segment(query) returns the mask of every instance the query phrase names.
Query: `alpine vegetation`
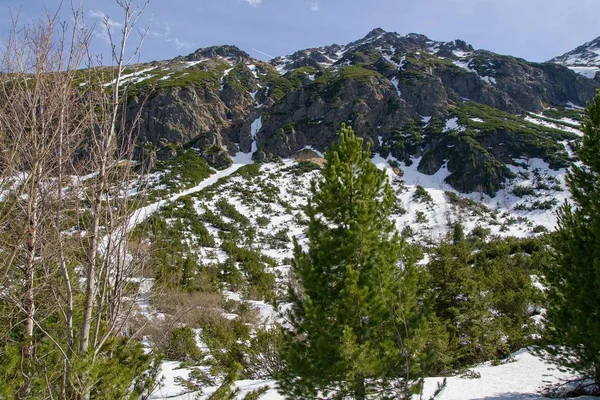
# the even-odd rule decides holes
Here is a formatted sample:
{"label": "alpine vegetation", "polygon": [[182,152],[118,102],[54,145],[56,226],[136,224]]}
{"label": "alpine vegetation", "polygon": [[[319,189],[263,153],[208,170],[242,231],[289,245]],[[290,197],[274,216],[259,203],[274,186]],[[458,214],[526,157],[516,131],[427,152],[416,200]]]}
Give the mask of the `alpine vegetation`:
{"label": "alpine vegetation", "polygon": [[[14,21],[0,45],[0,400],[189,399],[472,400],[599,395],[600,375],[600,110],[599,39],[543,64],[475,48],[461,40],[438,42],[419,34],[401,35],[376,28],[355,42],[307,49],[264,62],[231,45],[206,47],[172,59],[133,64],[145,32],[152,41],[161,35],[140,26],[148,1],[115,0],[120,18],[103,17],[101,26],[86,27],[83,8],[69,9],[66,23],[60,11],[38,20]],[[91,52],[96,36],[108,39],[112,56],[103,63]]]}

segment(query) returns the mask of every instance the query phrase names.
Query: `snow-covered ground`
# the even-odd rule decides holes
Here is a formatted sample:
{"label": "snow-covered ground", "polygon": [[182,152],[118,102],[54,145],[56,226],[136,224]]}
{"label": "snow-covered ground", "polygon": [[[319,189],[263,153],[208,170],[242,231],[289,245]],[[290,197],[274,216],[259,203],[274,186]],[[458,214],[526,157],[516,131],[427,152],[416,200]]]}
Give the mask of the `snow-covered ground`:
{"label": "snow-covered ground", "polygon": [[596,73],[600,71],[600,68],[595,66],[569,66],[568,68],[575,72],[584,76],[590,79],[592,79],[595,77]]}
{"label": "snow-covered ground", "polygon": [[172,196],[136,210],[130,218],[128,222],[128,231],[133,229],[148,218],[163,206],[180,198],[181,197],[198,192],[214,184],[220,179],[229,176],[245,165],[252,163],[251,154],[247,153],[239,153],[233,160],[233,164],[225,170],[218,171],[192,188],[187,189]]}
{"label": "snow-covered ground", "polygon": [[[526,349],[522,349],[498,365],[487,363],[472,368],[473,374],[458,376],[447,377],[445,387],[435,398],[439,400],[508,400],[549,399],[539,394],[543,389],[551,385],[575,377],[571,374],[559,371],[555,365],[545,362]],[[164,387],[150,397],[150,399],[165,399],[169,396],[174,399],[181,400],[190,400],[195,399],[195,393],[185,393],[184,389],[174,383],[174,376],[184,376],[190,372],[185,369],[177,370],[178,363],[164,362],[162,370],[166,378]],[[260,399],[267,400],[282,400],[286,398],[277,392],[275,381],[246,380],[237,382],[236,386],[240,388],[240,400],[247,393],[266,385],[270,387],[269,391]],[[413,400],[430,399],[445,378],[426,378],[422,396],[414,395]],[[207,399],[217,387],[211,387],[206,389],[201,399]],[[599,398],[591,396],[582,396],[577,400],[593,400]]]}
{"label": "snow-covered ground", "polygon": [[[545,399],[538,393],[549,385],[560,382],[565,379],[573,378],[573,375],[559,371],[556,366],[543,361],[526,349],[522,349],[514,354],[501,365],[493,366],[488,363],[472,368],[474,372],[480,374],[480,378],[472,378],[456,376],[447,378],[446,386],[435,399],[441,400],[506,400]],[[426,378],[423,394],[423,399],[429,399],[441,383],[444,378]],[[578,399],[595,399],[587,396]]]}
{"label": "snow-covered ground", "polygon": [[[433,175],[425,175],[418,172],[419,159],[414,159],[410,166],[393,159],[375,156],[372,161],[388,175],[399,204],[404,211],[393,214],[398,231],[409,225],[415,233],[413,240],[421,242],[437,241],[443,238],[454,222],[461,222],[467,232],[478,226],[490,228],[492,233],[501,236],[533,236],[532,228],[539,224],[553,230],[556,221],[553,210],[515,210],[518,205],[536,200],[555,199],[559,205],[568,196],[566,191],[537,189],[535,196],[518,197],[511,192],[518,186],[534,186],[542,182],[555,182],[564,188],[564,170],[552,171],[544,161],[538,159],[516,160],[519,166],[509,166],[518,177],[493,198],[479,193],[459,194],[443,180],[450,174],[445,165]],[[309,192],[309,182],[318,175],[318,171],[296,174],[292,168],[297,164],[294,160],[261,164],[260,180],[237,175],[219,182],[219,178],[229,176],[251,161],[251,154],[238,153],[231,168],[216,173],[196,186],[139,210],[132,219],[131,228],[168,203],[188,194],[199,194],[205,190],[211,190],[211,196],[194,198],[194,208],[199,212],[207,208],[215,211],[217,200],[224,198],[251,221],[257,236],[254,247],[262,253],[277,260],[278,265],[274,269],[280,289],[285,283],[286,272],[289,268],[285,260],[292,256],[291,241],[283,245],[275,245],[268,239],[284,229],[288,238],[296,237],[301,245],[305,243],[304,226],[297,218]],[[538,391],[546,385],[570,376],[558,371],[555,366],[538,359],[525,349],[514,354],[514,360],[497,366],[486,364],[472,368],[482,376],[476,380],[457,376],[448,378],[446,388],[436,397],[442,400],[464,399],[513,400],[540,398]],[[197,393],[185,393],[185,389],[175,381],[177,377],[186,378],[191,370],[179,367],[182,363],[174,361],[164,361],[161,366],[162,385],[149,399],[194,399]],[[260,323],[270,325],[279,319],[279,313],[269,303],[244,298],[241,293],[225,292],[226,298],[247,302],[257,309]],[[205,265],[224,261],[224,253],[218,249],[220,241],[217,228],[206,226],[217,242],[216,249],[195,248],[191,249]],[[272,381],[240,381],[236,383],[241,389],[241,395],[265,385],[272,387],[262,398],[266,400],[284,399],[275,389],[276,383]],[[146,317],[154,313],[146,299],[151,280],[140,286],[139,307]],[[428,399],[443,378],[427,378],[422,399]],[[414,196],[418,186],[424,188],[431,197],[431,201],[415,201]],[[470,201],[467,206],[451,203],[447,191]],[[277,193],[268,199],[260,198],[266,184]],[[217,387],[205,388],[202,398],[206,399]],[[260,130],[260,118],[252,126],[253,136]],[[457,121],[451,120],[447,125],[448,129],[456,129]],[[399,166],[403,176],[398,176],[390,164]],[[257,224],[259,217],[268,217],[268,224]],[[419,215],[424,216],[425,220],[417,221]],[[233,313],[226,317],[237,318]]]}

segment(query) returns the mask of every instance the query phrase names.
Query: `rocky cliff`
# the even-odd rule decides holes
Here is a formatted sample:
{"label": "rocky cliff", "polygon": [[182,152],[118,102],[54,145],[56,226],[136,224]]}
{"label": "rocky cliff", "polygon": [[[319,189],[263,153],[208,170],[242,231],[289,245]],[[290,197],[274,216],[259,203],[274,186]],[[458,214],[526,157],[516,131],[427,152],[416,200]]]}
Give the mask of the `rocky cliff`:
{"label": "rocky cliff", "polygon": [[133,89],[129,107],[132,115],[142,107],[141,140],[158,146],[160,155],[167,158],[174,145],[193,144],[215,167],[225,167],[230,161],[230,154],[255,150],[254,157],[261,160],[276,156],[288,157],[308,146],[322,151],[336,139],[336,131],[342,122],[351,124],[360,136],[371,143],[373,150],[405,162],[418,159],[420,172],[433,174],[445,163],[451,173],[447,181],[461,191],[479,190],[492,195],[511,175],[508,165],[523,157],[540,157],[557,169],[568,165],[569,157],[565,143],[576,140],[576,135],[559,121],[551,128],[527,120],[529,113],[543,113],[553,110],[577,119],[577,112],[564,109],[585,105],[600,84],[557,63],[535,63],[474,48],[463,41],[437,42],[417,34],[401,35],[376,28],[362,39],[348,44],[302,50],[285,57],[279,57],[268,63],[253,59],[235,46],[210,47],[173,60],[138,66],[125,81]]}

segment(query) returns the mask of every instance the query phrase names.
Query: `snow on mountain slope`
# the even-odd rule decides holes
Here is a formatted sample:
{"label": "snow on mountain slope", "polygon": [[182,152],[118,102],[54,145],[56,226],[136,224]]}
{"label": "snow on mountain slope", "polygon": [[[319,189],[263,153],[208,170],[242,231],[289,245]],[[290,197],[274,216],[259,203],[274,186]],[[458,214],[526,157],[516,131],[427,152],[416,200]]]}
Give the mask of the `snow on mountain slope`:
{"label": "snow on mountain slope", "polygon": [[222,178],[230,175],[236,172],[239,168],[252,162],[250,154],[239,153],[238,156],[233,159],[233,164],[228,168],[217,172],[197,185],[191,188],[178,193],[168,198],[143,207],[135,211],[128,221],[127,229],[129,232],[163,206],[171,202],[175,201],[181,197],[198,192],[207,187],[212,185]]}
{"label": "snow on mountain slope", "polygon": [[431,40],[423,35],[412,33],[404,35],[393,32],[387,32],[379,27],[370,32],[363,38],[342,46],[337,44],[316,48],[304,49],[289,55],[274,58],[271,63],[283,75],[297,68],[309,65],[316,68],[322,69],[353,64],[353,53],[373,49],[377,49],[383,58],[400,68],[402,62],[397,62],[394,58],[401,60],[403,54],[410,52],[423,52],[442,57],[449,56],[455,58],[463,58],[473,55],[473,48],[460,40],[449,42],[440,42]]}
{"label": "snow on mountain slope", "polygon": [[600,37],[597,38],[578,47],[573,50],[555,58],[549,61],[566,66],[576,72],[589,78],[593,78],[600,69]]}
{"label": "snow on mountain slope", "polygon": [[[517,177],[493,198],[480,193],[459,194],[443,181],[449,173],[445,166],[432,176],[417,172],[418,158],[408,165],[389,157],[374,156],[373,162],[387,173],[398,202],[393,216],[399,229],[417,243],[435,243],[444,238],[454,223],[461,222],[468,233],[477,227],[487,227],[494,235],[523,237],[554,228],[555,220],[553,209],[567,197],[566,192],[553,189],[551,185],[564,187],[564,170],[552,171],[545,162],[539,159],[517,160],[518,166],[510,166]],[[291,159],[257,165],[258,171],[253,174],[237,168],[248,161],[248,154],[240,153],[224,178],[218,181],[212,177],[194,188],[170,197],[173,202],[185,195],[192,196],[193,207],[199,214],[209,210],[218,212],[218,202],[224,199],[250,220],[256,236],[251,247],[276,261],[277,265],[270,271],[277,276],[277,291],[285,290],[292,248],[291,238],[296,238],[301,245],[305,244],[303,213],[302,209],[309,193],[310,181],[320,175],[317,168]],[[481,374],[481,379],[449,378],[446,389],[440,395],[439,399],[516,399],[537,398],[536,391],[546,384],[566,376],[557,372],[554,366],[542,362],[524,350],[514,356],[516,361],[497,366],[483,365],[474,369]],[[193,399],[195,394],[184,394],[186,389],[176,382],[176,377],[187,377],[191,370],[181,367],[181,362],[165,361],[161,366],[161,374],[164,378],[163,386],[152,395],[150,399],[161,399],[174,396],[178,399]],[[246,297],[243,293],[225,292],[227,299],[248,303],[258,310],[261,323],[269,325],[279,318],[276,310],[270,303]],[[215,240],[215,248],[195,247],[191,249],[204,266],[225,261],[219,247],[222,242],[219,228],[206,226]],[[240,381],[236,384],[242,389],[241,394],[265,385],[275,386],[274,381]],[[440,379],[428,377],[425,388],[426,398],[435,390]],[[282,399],[275,389],[271,389],[263,398],[267,400]],[[145,301],[140,306],[142,312],[147,312],[149,304]],[[203,399],[217,388],[205,389]],[[522,188],[536,188],[532,192]]]}
{"label": "snow on mountain slope", "polygon": [[[526,349],[522,349],[514,354],[499,365],[494,366],[489,363],[483,364],[470,370],[474,372],[473,377],[480,373],[480,378],[473,378],[468,375],[456,376],[447,378],[446,386],[435,399],[442,400],[463,400],[472,399],[505,400],[546,399],[538,393],[546,386],[572,377],[572,375],[559,371],[556,366],[547,363],[541,360]],[[427,378],[424,389],[423,398],[427,399],[431,397],[444,378]],[[595,399],[595,397],[582,396],[578,399]]]}

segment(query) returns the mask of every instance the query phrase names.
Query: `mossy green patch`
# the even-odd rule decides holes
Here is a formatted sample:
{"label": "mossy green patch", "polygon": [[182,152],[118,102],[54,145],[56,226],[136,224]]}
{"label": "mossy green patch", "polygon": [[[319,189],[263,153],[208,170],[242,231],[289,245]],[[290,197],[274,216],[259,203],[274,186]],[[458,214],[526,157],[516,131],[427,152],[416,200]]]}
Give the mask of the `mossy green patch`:
{"label": "mossy green patch", "polygon": [[158,162],[155,171],[165,172],[160,181],[171,191],[181,189],[185,189],[196,185],[211,175],[214,171],[210,168],[206,162],[196,150],[192,148],[184,149],[179,147],[176,157],[170,160]]}
{"label": "mossy green patch", "polygon": [[[571,132],[539,125],[527,121],[521,116],[507,113],[488,106],[473,102],[465,102],[459,104],[454,110],[460,125],[465,126],[476,132],[475,137],[488,149],[500,157],[500,146],[506,149],[512,158],[527,157],[538,157],[549,163],[551,168],[560,168],[567,167],[571,161],[564,147],[560,142],[565,140],[570,141],[578,140],[578,136]],[[513,161],[504,157],[503,162],[511,162]],[[482,121],[472,120],[476,117]]]}
{"label": "mossy green patch", "polygon": [[348,81],[353,81],[361,83],[373,83],[384,77],[378,72],[369,68],[366,64],[359,64],[355,65],[344,66],[334,69],[327,70],[316,78],[311,86],[326,102],[333,102],[339,97],[339,93]]}

